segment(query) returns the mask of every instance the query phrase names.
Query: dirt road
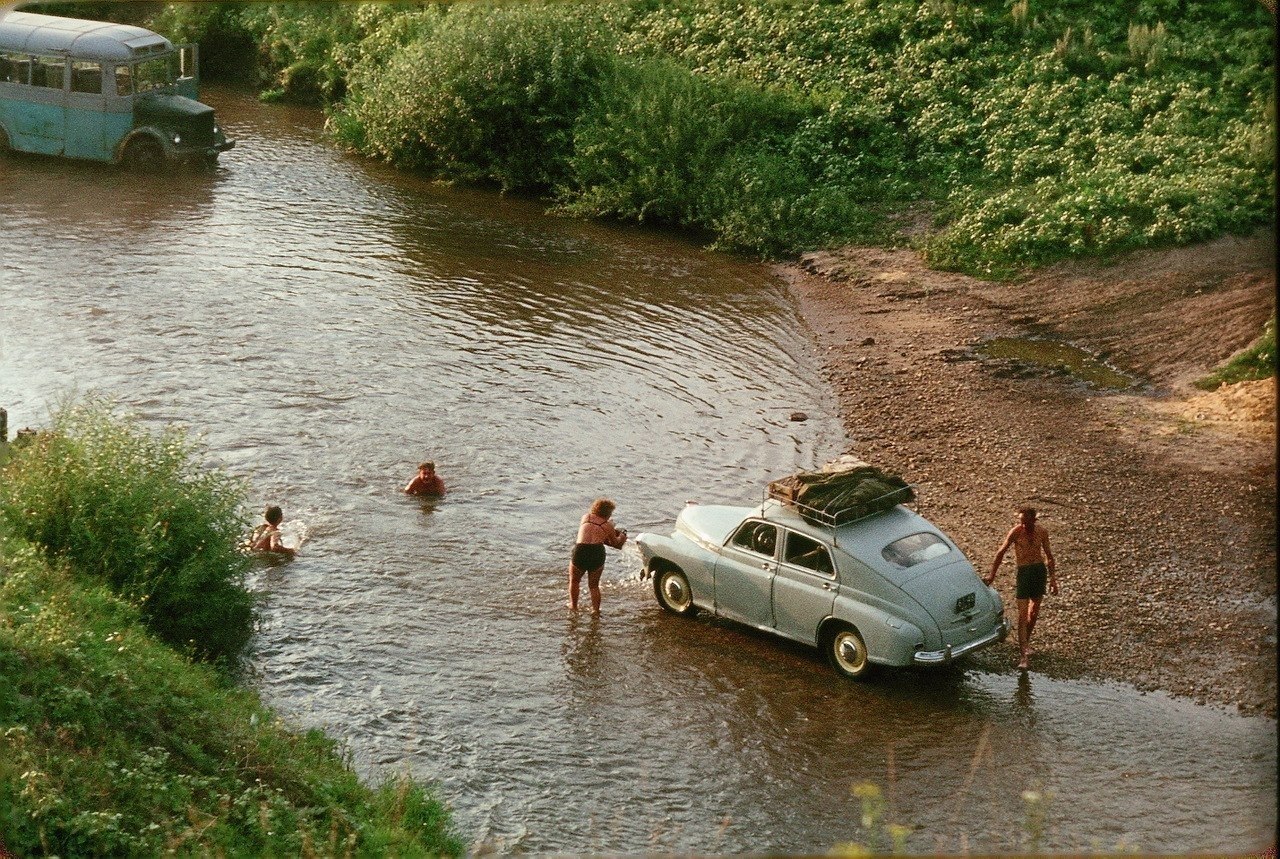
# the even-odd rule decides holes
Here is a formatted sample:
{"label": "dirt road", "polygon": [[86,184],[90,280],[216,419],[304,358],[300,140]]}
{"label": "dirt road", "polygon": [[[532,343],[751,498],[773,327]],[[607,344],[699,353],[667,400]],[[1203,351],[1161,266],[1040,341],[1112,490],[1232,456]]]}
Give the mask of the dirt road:
{"label": "dirt road", "polygon": [[[1274,381],[1246,383],[1205,395],[1190,384],[1254,339],[1275,307],[1274,233],[1172,251],[1134,255],[1112,266],[1072,264],[1043,270],[1024,282],[999,284],[928,270],[913,251],[851,248],[814,254],[781,268],[827,355],[826,371],[839,393],[852,454],[900,473],[920,489],[919,509],[949,533],[982,571],[988,567],[1020,504],[1035,505],[1054,542],[1062,593],[1047,598],[1035,636],[1032,670],[1060,677],[1106,678],[1276,716],[1276,467]],[[1126,391],[1098,391],[1061,372],[1015,361],[984,358],[973,347],[998,336],[1061,339],[1098,355],[1142,384]],[[1016,647],[1011,641],[976,657],[992,669],[1014,671]],[[1013,620],[1013,566],[1010,558],[996,580]]]}

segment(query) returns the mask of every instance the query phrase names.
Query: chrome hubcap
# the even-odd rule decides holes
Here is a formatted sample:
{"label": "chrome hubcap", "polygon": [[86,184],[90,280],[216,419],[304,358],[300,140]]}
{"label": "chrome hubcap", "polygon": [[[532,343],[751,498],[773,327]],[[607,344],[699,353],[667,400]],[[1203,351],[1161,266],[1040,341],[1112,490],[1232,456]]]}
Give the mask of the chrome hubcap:
{"label": "chrome hubcap", "polygon": [[843,632],[838,635],[835,647],[835,653],[838,659],[846,669],[855,672],[861,669],[865,660],[865,656],[857,640],[851,633]]}
{"label": "chrome hubcap", "polygon": [[666,577],[663,583],[663,591],[671,605],[676,608],[682,608],[686,607],[688,599],[688,595],[682,579],[679,576],[673,575]]}

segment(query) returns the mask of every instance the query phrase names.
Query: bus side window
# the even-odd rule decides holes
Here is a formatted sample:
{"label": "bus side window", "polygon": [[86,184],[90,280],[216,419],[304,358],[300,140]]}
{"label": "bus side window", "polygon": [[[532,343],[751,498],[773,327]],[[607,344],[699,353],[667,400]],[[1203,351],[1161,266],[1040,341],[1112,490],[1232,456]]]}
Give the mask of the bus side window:
{"label": "bus side window", "polygon": [[131,95],[133,91],[131,69],[131,67],[124,65],[116,65],[114,71],[115,71],[116,91],[117,95],[122,97]]}
{"label": "bus side window", "polygon": [[73,60],[72,65],[72,92],[89,92],[93,95],[101,95],[102,89],[102,66],[98,63],[89,63],[83,60]]}
{"label": "bus side window", "polygon": [[33,80],[33,85],[54,89],[63,89],[66,61],[41,58],[38,62]]}
{"label": "bus side window", "polygon": [[30,80],[31,58],[25,55],[15,54],[0,55],[0,80],[11,83],[29,84]]}
{"label": "bus side window", "polygon": [[72,74],[71,91],[79,93],[102,94],[102,68],[99,63],[83,61],[72,61]]}

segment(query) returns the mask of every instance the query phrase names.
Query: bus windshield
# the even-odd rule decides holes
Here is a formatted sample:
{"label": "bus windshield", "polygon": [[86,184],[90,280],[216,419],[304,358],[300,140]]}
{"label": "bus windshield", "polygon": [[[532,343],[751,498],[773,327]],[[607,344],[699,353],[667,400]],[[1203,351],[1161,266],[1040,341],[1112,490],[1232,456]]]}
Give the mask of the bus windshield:
{"label": "bus windshield", "polygon": [[134,87],[134,92],[141,93],[154,89],[171,85],[177,77],[177,54],[170,54],[165,56],[154,58],[138,63],[132,67]]}

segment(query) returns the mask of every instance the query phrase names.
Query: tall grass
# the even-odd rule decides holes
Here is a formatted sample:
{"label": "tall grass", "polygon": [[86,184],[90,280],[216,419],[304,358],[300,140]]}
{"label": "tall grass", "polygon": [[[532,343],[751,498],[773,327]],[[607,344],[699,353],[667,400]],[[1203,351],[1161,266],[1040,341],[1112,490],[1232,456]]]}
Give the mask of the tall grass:
{"label": "tall grass", "polygon": [[[23,856],[156,856],[168,854],[222,856],[398,856],[461,855],[463,847],[452,831],[448,812],[425,787],[401,777],[371,789],[361,785],[335,742],[318,731],[294,732],[261,705],[253,691],[227,684],[220,672],[188,661],[155,639],[142,622],[138,607],[74,573],[65,561],[50,561],[44,549],[3,531],[12,526],[0,519],[0,854]],[[5,479],[22,479],[10,464]],[[39,467],[39,461],[28,459],[21,469]]]}
{"label": "tall grass", "polygon": [[1276,318],[1274,314],[1265,324],[1262,334],[1255,342],[1208,375],[1194,383],[1197,388],[1212,391],[1226,384],[1270,378],[1276,375]]}
{"label": "tall grass", "polygon": [[195,444],[174,428],[154,436],[130,418],[116,416],[108,402],[91,398],[64,406],[55,416],[52,429],[14,451],[0,474],[0,517],[15,535],[43,549],[50,557],[65,559],[77,574],[104,584],[136,606],[143,622],[163,641],[198,658],[233,664],[250,638],[255,623],[255,598],[244,585],[248,561],[236,548],[245,530],[241,485],[221,472],[201,469]]}

